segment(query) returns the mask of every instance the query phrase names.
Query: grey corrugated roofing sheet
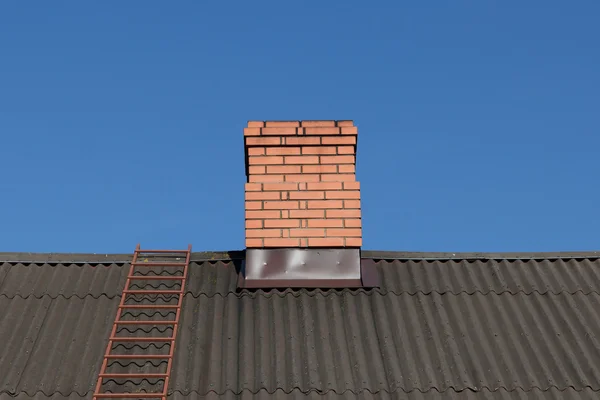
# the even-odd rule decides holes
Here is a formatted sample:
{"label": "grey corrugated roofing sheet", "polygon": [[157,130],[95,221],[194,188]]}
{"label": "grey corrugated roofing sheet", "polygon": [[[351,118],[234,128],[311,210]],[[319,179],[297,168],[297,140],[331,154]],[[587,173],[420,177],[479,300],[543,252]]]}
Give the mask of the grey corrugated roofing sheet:
{"label": "grey corrugated roofing sheet", "polygon": [[5,271],[4,279],[0,279],[0,294],[9,297],[40,297],[47,295],[54,298],[60,296],[68,298],[75,296],[81,298],[88,296],[97,298],[101,296],[112,298],[119,295],[123,289],[129,266],[122,264],[50,264],[44,263],[34,264],[12,263],[5,263],[0,266]]}
{"label": "grey corrugated roofing sheet", "polygon": [[[424,399],[463,398],[484,399],[559,398],[597,398],[600,394],[600,282],[600,260],[593,253],[589,257],[542,259],[390,259],[376,263],[384,284],[377,290],[342,290],[236,291],[238,261],[198,261],[191,264],[171,382],[172,398],[201,399],[221,398],[260,399],[265,398]],[[26,396],[59,398],[91,396],[128,268],[121,263],[95,264],[26,264],[12,261],[0,265],[0,342],[7,344],[0,349],[0,399]],[[112,365],[113,372],[156,368],[157,365],[138,362]],[[141,352],[135,345],[120,350],[133,354]],[[120,382],[120,390],[134,389],[131,382]],[[162,328],[150,328],[148,334],[159,335]],[[148,317],[134,313],[126,318],[139,319]],[[117,390],[114,382],[108,381],[105,388]],[[144,381],[146,390],[155,387]]]}
{"label": "grey corrugated roofing sheet", "polygon": [[205,393],[214,389],[217,393],[282,389],[288,391],[298,388],[305,393],[316,387],[321,391],[382,392],[444,390],[514,389],[585,388],[600,389],[600,347],[595,339],[600,333],[599,317],[600,295],[569,294],[553,295],[502,294],[394,295],[345,293],[341,295],[228,297],[186,297],[172,386],[175,391]]}
{"label": "grey corrugated roofing sheet", "polygon": [[96,379],[114,316],[118,302],[102,296],[96,299],[90,296],[83,299],[45,296],[39,299],[32,297],[25,299],[18,297],[10,298],[0,295],[0,338],[3,345],[0,349],[0,391],[14,395],[23,392],[32,395],[39,391],[49,395],[56,393],[67,395],[74,393],[84,395],[88,392]]}

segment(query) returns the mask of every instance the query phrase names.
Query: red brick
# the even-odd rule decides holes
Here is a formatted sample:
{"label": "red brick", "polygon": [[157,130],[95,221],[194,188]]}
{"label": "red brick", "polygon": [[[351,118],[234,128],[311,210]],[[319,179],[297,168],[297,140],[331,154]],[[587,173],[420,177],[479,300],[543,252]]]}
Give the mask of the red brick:
{"label": "red brick", "polygon": [[290,232],[290,236],[293,237],[301,237],[305,238],[312,237],[324,237],[325,235],[325,229],[291,229]]}
{"label": "red brick", "polygon": [[263,239],[251,238],[247,238],[246,241],[246,247],[249,248],[262,248],[263,246]]}
{"label": "red brick", "polygon": [[283,182],[283,175],[250,175],[249,177],[249,181],[252,182]]}
{"label": "red brick", "polygon": [[321,181],[325,182],[332,181],[340,182],[347,181],[355,181],[355,174],[324,174],[322,175],[321,176]]}
{"label": "red brick", "polygon": [[264,220],[264,224],[265,228],[296,228],[300,226],[300,220],[298,219],[275,219],[271,220],[267,219],[268,220]]}
{"label": "red brick", "polygon": [[343,226],[343,220],[339,219],[311,219],[306,221],[308,221],[308,227],[313,228],[342,228]]}
{"label": "red brick", "polygon": [[249,166],[248,170],[249,174],[256,174],[254,175],[264,174],[266,173],[266,169],[264,165],[257,165],[259,166],[253,165],[255,166]]}
{"label": "red brick", "polygon": [[260,201],[246,201],[245,204],[245,209],[248,210],[259,210],[263,209],[262,202]]}
{"label": "red brick", "polygon": [[[298,137],[285,137],[284,140],[286,145],[300,145],[304,146],[309,145],[320,145],[321,143],[321,137],[312,137],[300,136]],[[346,139],[346,137],[340,137],[340,139]],[[248,140],[252,138],[248,138],[247,140]],[[347,138],[351,138],[353,137],[349,137]],[[273,139],[277,139],[279,138],[275,138]]]}
{"label": "red brick", "polygon": [[302,147],[302,154],[307,155],[319,155],[332,154],[336,154],[337,151],[337,147],[333,146],[304,146],[306,147]]}
{"label": "red brick", "polygon": [[325,210],[290,210],[290,218],[318,218],[322,219],[325,218]]}
{"label": "red brick", "polygon": [[276,128],[272,127],[265,127],[267,128],[262,128],[262,135],[296,135],[297,133],[297,128],[289,127],[280,127]]}
{"label": "red brick", "polygon": [[287,210],[282,210],[281,213],[281,218],[284,219],[290,218],[289,217],[289,212],[291,211]]}
{"label": "red brick", "polygon": [[327,236],[330,237],[361,237],[361,229],[351,228],[346,229],[342,228],[341,229],[335,228],[330,228],[332,229],[327,229]]}
{"label": "red brick", "polygon": [[276,210],[271,210],[267,211],[246,211],[245,214],[245,218],[248,219],[269,219],[280,218],[281,216],[281,212]]}
{"label": "red brick", "polygon": [[347,135],[349,136],[323,136],[322,139],[322,144],[325,145],[355,145],[356,143],[356,136],[352,135]]}
{"label": "red brick", "polygon": [[297,121],[266,121],[266,127],[299,127],[301,122]]}
{"label": "red brick", "polygon": [[344,208],[348,209],[352,209],[356,208],[356,209],[360,208],[360,200],[344,200]]}
{"label": "red brick", "polygon": [[353,126],[354,127],[342,127],[341,129],[341,133],[344,135],[348,134],[349,135],[357,135],[357,127]]}
{"label": "red brick", "polygon": [[358,228],[362,227],[361,219],[345,219],[344,222],[344,227],[349,228]]}
{"label": "red brick", "polygon": [[285,159],[285,164],[319,164],[319,157],[317,156],[286,156]]}
{"label": "red brick", "polygon": [[341,121],[337,121],[337,126],[340,127],[345,127],[352,126],[354,125],[352,120],[339,120]]}
{"label": "red brick", "polygon": [[248,121],[248,127],[262,127],[264,126],[264,122],[262,121]]}
{"label": "red brick", "polygon": [[300,203],[300,209],[307,209],[307,201],[305,200],[301,200]]}
{"label": "red brick", "polygon": [[298,174],[294,175],[285,175],[285,181],[288,182],[318,182],[320,179],[320,175],[316,174]]}
{"label": "red brick", "polygon": [[281,138],[277,137],[247,137],[246,140],[246,145],[249,146],[263,146],[276,145],[280,145],[282,141]]}
{"label": "red brick", "polygon": [[281,192],[281,199],[283,200],[287,200],[289,199],[288,192]]}
{"label": "red brick", "polygon": [[354,155],[356,152],[356,151],[355,147],[351,146],[338,146],[337,149],[337,153],[341,155],[344,154],[350,154]]}
{"label": "red brick", "polygon": [[300,239],[301,241],[301,247],[307,247],[308,245],[308,240],[306,238],[302,238]]}
{"label": "red brick", "polygon": [[251,127],[247,128],[244,128],[244,136],[260,136],[261,132],[261,128]]}
{"label": "red brick", "polygon": [[280,229],[247,229],[246,232],[246,238],[266,238],[268,237],[272,238],[277,237],[281,237],[281,233],[282,234]]}
{"label": "red brick", "polygon": [[258,229],[263,228],[263,220],[246,220],[245,224],[245,228],[248,229]]}
{"label": "red brick", "polygon": [[282,237],[284,238],[288,238],[290,237],[289,230],[290,229],[282,229]]}
{"label": "red brick", "polygon": [[265,148],[263,147],[251,147],[253,148],[248,148],[248,155],[251,156],[256,156],[265,155]]}
{"label": "red brick", "polygon": [[267,167],[267,173],[291,174],[300,173],[302,172],[301,166],[297,165],[273,165]]}
{"label": "red brick", "polygon": [[299,207],[298,201],[265,201],[264,204],[264,209],[267,210],[275,210],[273,209],[281,210],[298,209]]}
{"label": "red brick", "polygon": [[260,192],[246,192],[245,195],[245,200],[279,200],[280,198],[281,193],[279,192],[266,192],[262,191]]}
{"label": "red brick", "polygon": [[307,190],[341,190],[342,188],[342,183],[340,182],[320,182],[316,183],[308,183],[307,186]]}
{"label": "red brick", "polygon": [[330,191],[326,192],[326,198],[329,199],[360,199],[360,192],[358,191],[347,191],[343,190],[341,191]]}
{"label": "red brick", "polygon": [[345,245],[349,247],[361,247],[362,245],[362,238],[346,238],[345,241]]}
{"label": "red brick", "polygon": [[308,241],[308,246],[311,247],[340,247],[344,246],[344,239],[342,238],[309,238]]}
{"label": "red brick", "polygon": [[293,191],[289,193],[290,199],[295,200],[316,200],[314,199],[320,200],[324,199],[324,192],[320,191]]}
{"label": "red brick", "polygon": [[245,191],[261,191],[262,189],[262,184],[258,183],[245,183]]}
{"label": "red brick", "polygon": [[301,125],[304,127],[335,127],[335,121],[333,120],[307,120],[305,121],[301,121]]}
{"label": "red brick", "polygon": [[271,147],[266,149],[266,154],[269,155],[297,155],[301,154],[301,152],[300,147]]}
{"label": "red brick", "polygon": [[264,246],[267,247],[298,247],[300,242],[299,239],[291,238],[266,238],[268,239],[264,239]]}
{"label": "red brick", "polygon": [[349,181],[343,183],[343,186],[345,190],[359,190],[360,188],[360,183],[357,181]]}
{"label": "red brick", "polygon": [[355,165],[351,164],[344,164],[338,166],[338,171],[341,173],[355,173],[356,169],[355,170]]}
{"label": "red brick", "polygon": [[314,200],[312,201],[308,201],[308,208],[311,209],[339,209],[343,208],[343,204],[341,200],[324,200],[320,201],[318,200]]}
{"label": "red brick", "polygon": [[334,210],[326,210],[326,218],[360,218],[361,216],[361,211],[357,209],[352,209],[348,210],[344,209],[338,209]]}
{"label": "red brick", "polygon": [[338,156],[321,156],[320,159],[321,164],[354,164],[355,160],[355,157],[351,155],[342,155]]}
{"label": "red brick", "polygon": [[334,127],[309,127],[305,128],[305,134],[308,135],[339,135],[340,133],[340,128]]}
{"label": "red brick", "polygon": [[338,166],[334,165],[303,165],[302,168],[302,173],[318,173],[316,174],[325,173],[337,173],[338,171]]}
{"label": "red brick", "polygon": [[265,183],[262,190],[267,191],[283,191],[298,190],[298,184],[296,183]]}
{"label": "red brick", "polygon": [[283,157],[279,156],[250,156],[252,157],[248,157],[248,161],[249,165],[264,165],[283,164]]}

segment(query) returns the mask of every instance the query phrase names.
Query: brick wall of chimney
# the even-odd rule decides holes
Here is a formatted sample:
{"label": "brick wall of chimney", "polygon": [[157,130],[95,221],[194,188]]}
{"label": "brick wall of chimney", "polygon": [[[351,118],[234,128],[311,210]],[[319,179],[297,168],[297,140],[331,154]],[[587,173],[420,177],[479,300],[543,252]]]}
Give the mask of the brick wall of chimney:
{"label": "brick wall of chimney", "polygon": [[362,245],[360,186],[355,176],[357,133],[357,128],[352,121],[250,121],[244,131],[247,158],[246,162],[248,181],[245,188],[246,248],[297,247],[356,248]]}

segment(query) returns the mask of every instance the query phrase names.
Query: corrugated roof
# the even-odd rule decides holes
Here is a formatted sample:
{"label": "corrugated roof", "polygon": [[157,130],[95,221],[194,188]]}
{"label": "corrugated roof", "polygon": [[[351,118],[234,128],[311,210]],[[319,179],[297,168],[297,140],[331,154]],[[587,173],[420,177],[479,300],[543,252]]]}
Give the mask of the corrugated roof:
{"label": "corrugated roof", "polygon": [[[377,263],[384,285],[376,290],[345,290],[236,291],[238,261],[198,261],[191,264],[171,380],[172,398],[266,398],[435,399],[448,398],[507,399],[536,398],[597,398],[600,390],[600,272],[600,261],[594,254],[590,257],[542,259],[386,260]],[[127,271],[122,263],[97,264],[92,260],[85,264],[25,264],[13,261],[0,265],[0,340],[6,344],[0,351],[0,399],[28,396],[62,398],[91,396]],[[150,370],[157,365],[137,363],[115,363],[113,371]],[[167,334],[150,328],[148,335]],[[133,388],[130,382],[121,382],[121,388]],[[135,346],[122,350],[135,354]],[[131,314],[131,320],[145,317]]]}

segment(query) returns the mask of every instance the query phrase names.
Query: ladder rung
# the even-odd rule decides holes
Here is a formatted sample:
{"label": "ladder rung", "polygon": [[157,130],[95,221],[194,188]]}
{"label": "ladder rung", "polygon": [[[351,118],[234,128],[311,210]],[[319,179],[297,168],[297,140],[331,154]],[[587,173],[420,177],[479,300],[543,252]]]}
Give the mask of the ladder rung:
{"label": "ladder rung", "polygon": [[133,321],[128,321],[126,320],[122,321],[118,320],[114,323],[120,325],[162,325],[177,324],[177,321],[172,320],[174,321],[169,320],[165,321],[164,320],[154,321],[146,321],[148,320],[140,321],[139,320]]}
{"label": "ladder rung", "polygon": [[136,262],[134,263],[130,263],[135,266],[156,267],[165,266],[163,267],[180,266],[186,266],[185,262],[181,263],[161,262],[146,262],[148,263],[140,262]]}
{"label": "ladder rung", "polygon": [[184,292],[181,290],[123,290],[122,294],[181,294]]}
{"label": "ladder rung", "polygon": [[186,279],[182,276],[159,276],[151,275],[153,276],[135,275],[129,275],[128,277],[129,279],[144,280],[181,280]]}
{"label": "ladder rung", "polygon": [[96,398],[160,398],[165,396],[165,394],[161,392],[159,393],[152,393],[141,392],[137,393],[95,393],[93,396]]}
{"label": "ladder rung", "polygon": [[173,357],[169,355],[138,355],[140,354],[132,355],[125,355],[112,354],[104,356],[109,359],[168,359]]}
{"label": "ladder rung", "polygon": [[123,305],[118,307],[121,309],[125,308],[130,309],[174,309],[181,308],[177,305]]}
{"label": "ladder rung", "polygon": [[101,373],[98,377],[107,378],[164,378],[169,375],[165,373]]}
{"label": "ladder rung", "polygon": [[110,341],[119,342],[169,342],[174,340],[176,338],[170,337],[110,337],[109,339]]}
{"label": "ladder rung", "polygon": [[188,253],[189,250],[145,250],[140,249],[138,250],[134,250],[138,253],[158,253],[156,254],[165,253]]}

